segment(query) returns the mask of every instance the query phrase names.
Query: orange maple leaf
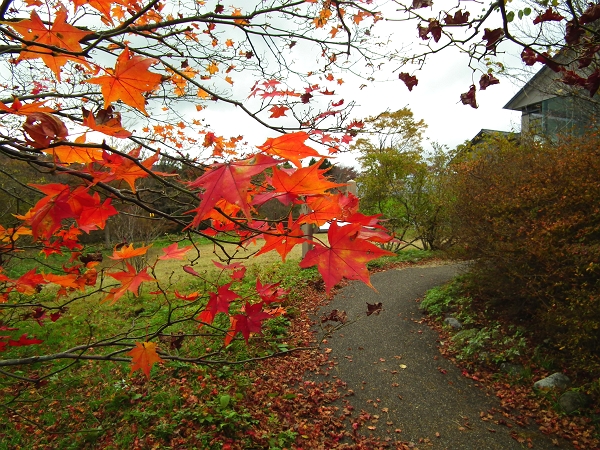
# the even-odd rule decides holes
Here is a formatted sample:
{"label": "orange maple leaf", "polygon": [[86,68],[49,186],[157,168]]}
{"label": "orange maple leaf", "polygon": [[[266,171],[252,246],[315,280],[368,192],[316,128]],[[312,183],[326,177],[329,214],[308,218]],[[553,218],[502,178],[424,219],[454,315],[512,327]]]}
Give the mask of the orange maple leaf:
{"label": "orange maple leaf", "polygon": [[231,221],[225,216],[235,217],[242,207],[231,203],[223,199],[216,202],[214,207],[203,219],[212,219],[219,222],[224,224]]}
{"label": "orange maple leaf", "polygon": [[281,169],[274,167],[271,181],[274,191],[263,196],[262,200],[265,201],[271,198],[276,198],[281,202],[286,205],[301,196],[306,195],[317,195],[324,194],[327,190],[345,185],[332,182],[327,179],[323,176],[324,170],[319,170],[320,160],[316,163],[306,168],[299,168],[294,171]]}
{"label": "orange maple leaf", "polygon": [[204,192],[201,196],[201,201],[199,207],[189,212],[197,212],[191,226],[198,226],[210,212],[219,200],[223,199],[240,207],[249,220],[251,216],[248,201],[248,191],[251,186],[251,178],[268,168],[272,167],[281,162],[265,155],[259,154],[251,158],[224,164],[215,164],[199,178],[189,184],[190,188],[203,188]]}
{"label": "orange maple leaf", "polygon": [[300,264],[300,268],[307,268],[316,265],[325,283],[326,291],[329,295],[332,288],[343,278],[354,280],[360,280],[372,288],[366,263],[381,256],[394,255],[394,253],[383,249],[358,237],[362,227],[360,224],[352,224],[341,227],[333,220],[328,233],[329,247],[316,243],[316,247],[308,252]]}
{"label": "orange maple leaf", "polygon": [[290,215],[287,230],[285,230],[282,223],[278,223],[275,230],[263,233],[265,244],[255,256],[275,250],[279,253],[282,258],[282,261],[285,262],[286,257],[296,244],[301,244],[305,241],[303,232],[299,223],[292,221],[292,217]]}
{"label": "orange maple leaf", "polygon": [[263,145],[257,147],[262,151],[269,154],[282,157],[289,160],[294,163],[297,167],[301,167],[301,159],[309,157],[320,157],[319,153],[314,149],[304,144],[304,143],[309,137],[307,133],[302,131],[300,132],[291,133],[275,138],[268,138]]}
{"label": "orange maple leaf", "polygon": [[343,194],[339,193],[335,195],[326,195],[310,197],[305,200],[311,211],[311,212],[302,219],[307,223],[311,223],[320,226],[332,219],[336,218],[341,219],[343,214],[342,206],[340,205],[340,201],[346,198]]}
{"label": "orange maple leaf", "polygon": [[[113,24],[111,8],[114,2],[113,0],[73,0],[73,3],[76,9],[84,5],[88,5],[93,8],[100,12],[103,16],[102,20],[108,23]],[[127,2],[119,2],[125,4]]]}
{"label": "orange maple leaf", "polygon": [[186,69],[178,73],[170,69],[167,70],[172,74],[170,80],[175,86],[174,92],[178,97],[185,95],[186,91],[186,87],[188,83],[188,78],[193,79],[198,73],[198,71],[188,66]]}
{"label": "orange maple leaf", "polygon": [[47,103],[44,101],[40,102],[36,101],[28,104],[24,104],[17,98],[15,98],[10,108],[5,105],[4,103],[0,102],[0,110],[4,111],[8,113],[16,114],[21,115],[27,115],[32,113],[41,112],[53,112],[56,110],[43,104]]}
{"label": "orange maple leaf", "polygon": [[[44,153],[52,154],[57,159],[61,162],[66,164],[79,163],[90,163],[96,161],[102,160],[102,151],[100,148],[86,147],[81,147],[73,145],[58,145],[60,146],[42,149]],[[86,141],[86,135],[84,134],[75,139],[75,144],[84,144]]]}
{"label": "orange maple leaf", "polygon": [[157,73],[148,71],[149,67],[158,62],[156,59],[143,57],[138,55],[133,55],[127,46],[118,57],[114,70],[107,75],[93,78],[86,80],[90,83],[100,85],[105,102],[104,107],[106,110],[110,104],[118,100],[122,101],[126,104],[141,111],[147,116],[149,116],[145,109],[146,99],[143,94],[154,91],[163,80],[163,76]]}
{"label": "orange maple leaf", "polygon": [[9,228],[5,228],[0,224],[0,241],[5,243],[12,242],[16,241],[21,235],[32,235],[32,231],[28,228],[23,226],[14,228],[13,227]]}
{"label": "orange maple leaf", "polygon": [[136,347],[126,354],[132,357],[131,375],[137,370],[141,370],[149,380],[150,377],[150,372],[152,367],[155,363],[164,362],[159,356],[157,352],[157,344],[150,342],[136,342]]}
{"label": "orange maple leaf", "polygon": [[[158,149],[155,154],[139,163],[129,158],[116,154],[103,153],[102,162],[96,162],[103,167],[109,168],[110,172],[96,171],[91,171],[95,182],[107,182],[115,180],[124,180],[129,184],[133,193],[136,193],[135,182],[138,178],[144,178],[149,176],[149,173],[143,169],[151,170],[152,166],[158,161],[159,155]],[[133,158],[138,158],[142,148],[137,148],[128,153]]]}
{"label": "orange maple leaf", "polygon": [[104,302],[109,301],[113,304],[128,291],[132,292],[136,298],[139,294],[139,288],[142,282],[149,281],[156,281],[153,277],[147,273],[147,268],[145,268],[138,273],[133,266],[126,262],[127,271],[116,272],[107,274],[121,283],[121,286],[116,288],[111,289],[110,293],[101,301]]}
{"label": "orange maple leaf", "polygon": [[208,71],[210,75],[214,75],[215,73],[219,72],[218,64],[213,61],[211,61],[207,67],[207,71]]}
{"label": "orange maple leaf", "polygon": [[121,116],[119,112],[114,112],[112,106],[106,109],[101,109],[97,111],[96,115],[82,107],[83,124],[93,130],[118,138],[126,138],[131,137],[132,133],[124,129],[121,124]]}
{"label": "orange maple leaf", "polygon": [[48,273],[46,274],[42,274],[45,280],[49,283],[56,284],[64,288],[77,289],[84,290],[85,286],[85,280],[76,274],[54,275],[56,274]]}
{"label": "orange maple leaf", "polygon": [[114,260],[119,260],[126,259],[146,254],[147,250],[153,245],[151,244],[144,247],[140,247],[136,249],[133,248],[133,244],[128,245],[122,245],[117,251],[116,246],[113,252],[113,256],[108,257]]}
{"label": "orange maple leaf", "polygon": [[[66,9],[62,7],[57,11],[54,23],[48,28],[42,21],[34,9],[29,18],[18,22],[10,23],[10,26],[22,35],[25,40],[56,47],[72,52],[81,52],[82,48],[79,42],[91,33],[90,31],[84,31],[66,23],[67,15]],[[19,56],[18,60],[41,58],[46,65],[54,72],[58,80],[60,80],[60,68],[68,61],[74,61],[87,64],[82,58],[70,55],[56,55],[56,52],[51,49],[30,44],[31,45],[25,45]]]}

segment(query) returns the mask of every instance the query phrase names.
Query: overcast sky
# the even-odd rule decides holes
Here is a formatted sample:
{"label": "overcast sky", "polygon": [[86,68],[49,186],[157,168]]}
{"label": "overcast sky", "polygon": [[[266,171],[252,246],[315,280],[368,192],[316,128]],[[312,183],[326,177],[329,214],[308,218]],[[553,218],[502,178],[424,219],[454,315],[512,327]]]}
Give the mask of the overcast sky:
{"label": "overcast sky", "polygon": [[[450,51],[431,60],[423,71],[416,73],[420,83],[410,93],[404,83],[396,78],[390,81],[372,84],[360,89],[364,81],[360,80],[348,80],[338,92],[343,93],[342,97],[358,102],[352,117],[360,119],[380,113],[388,109],[394,111],[407,106],[412,110],[417,120],[423,119],[428,126],[424,148],[430,148],[429,142],[436,142],[451,148],[471,139],[483,128],[505,131],[518,131],[520,127],[520,113],[503,109],[520,87],[508,77],[500,77],[500,84],[491,86],[484,91],[477,91],[477,100],[479,107],[475,109],[460,102],[460,94],[467,91],[473,82],[478,88],[478,81],[481,74],[474,74],[468,67],[465,58],[455,52]],[[251,144],[259,145],[268,137],[274,137],[276,133],[261,127],[242,113],[229,110],[217,112],[207,108],[207,123],[223,134],[242,133]],[[337,162],[346,165],[355,165],[356,155],[340,155]]]}
{"label": "overcast sky", "polygon": [[[353,79],[349,74],[342,74],[345,82],[342,86],[335,86],[337,98],[345,98],[346,102],[353,100],[358,103],[352,115],[356,120],[388,110],[394,111],[407,106],[413,111],[417,120],[423,119],[428,126],[424,148],[430,148],[429,142],[436,142],[451,148],[471,139],[483,128],[505,131],[518,131],[520,127],[520,113],[504,110],[504,106],[522,86],[522,82],[516,84],[508,77],[499,76],[500,84],[488,87],[486,91],[477,91],[478,110],[460,102],[460,94],[468,91],[471,84],[477,85],[482,72],[474,73],[468,66],[468,58],[452,47],[439,54],[429,57],[424,68],[414,73],[420,81],[411,93],[398,78],[398,66],[391,63],[383,67],[380,79],[386,79],[390,81],[370,83],[358,78]],[[263,128],[251,119],[245,117],[243,113],[217,107],[206,109],[206,123],[219,133],[228,136],[242,133],[250,144],[259,145],[268,137],[275,137],[276,133]],[[406,42],[416,51],[423,42],[417,36],[416,23],[383,23],[384,34],[386,28],[395,34],[393,44],[402,47]],[[497,59],[512,67],[520,67],[519,49],[501,43]],[[343,155],[338,160],[340,164],[354,165],[356,156]],[[292,86],[297,89],[302,86]]]}

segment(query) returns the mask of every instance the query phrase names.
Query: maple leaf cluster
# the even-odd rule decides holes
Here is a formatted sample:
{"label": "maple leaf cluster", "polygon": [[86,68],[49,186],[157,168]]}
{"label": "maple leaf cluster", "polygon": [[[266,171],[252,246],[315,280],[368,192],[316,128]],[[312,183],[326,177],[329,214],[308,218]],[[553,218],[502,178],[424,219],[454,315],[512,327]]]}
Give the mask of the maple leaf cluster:
{"label": "maple leaf cluster", "polygon": [[[31,198],[14,215],[17,224],[0,228],[0,300],[6,307],[0,315],[0,351],[43,343],[13,324],[26,319],[38,324],[70,319],[69,303],[92,297],[92,289],[107,307],[134,298],[141,302],[148,297],[175,312],[188,306],[196,309],[181,320],[220,336],[224,349],[240,336],[247,343],[262,332],[265,321],[284,314],[287,291],[278,284],[258,281],[250,294],[240,286],[246,269],[228,252],[216,266],[229,281],[207,282],[188,257],[196,247],[175,242],[160,251],[149,243],[122,241],[106,259],[100,251],[86,251],[85,241],[124,214],[151,221],[169,221],[193,240],[204,236],[219,245],[225,236],[243,249],[255,245],[255,255],[276,251],[284,261],[294,247],[311,240],[307,228],[332,222],[327,237],[316,240],[300,267],[318,266],[328,294],[342,278],[360,280],[370,285],[367,262],[388,253],[375,245],[390,239],[377,216],[365,216],[358,212],[358,199],[319,167],[325,158],[307,142],[323,143],[331,154],[351,143],[363,122],[344,123],[346,103],[335,96],[334,86],[345,82],[334,75],[336,54],[326,49],[335,38],[351,44],[366,22],[376,23],[382,16],[368,10],[369,0],[336,8],[333,2],[310,2],[291,11],[285,3],[275,9],[285,17],[302,17],[317,29],[332,26],[322,54],[329,64],[325,70],[301,76],[320,78],[294,90],[273,77],[257,81],[246,100],[261,102],[253,117],[270,114],[269,119],[298,121],[291,133],[279,126],[280,134],[253,148],[239,136],[228,139],[217,135],[174,105],[176,99],[200,112],[211,102],[227,98],[221,86],[233,86],[236,72],[256,66],[266,74],[249,38],[223,37],[225,29],[253,29],[257,12],[248,15],[240,8],[218,5],[212,10],[199,1],[190,17],[170,4],[95,0],[48,3],[30,0],[21,8],[3,9],[0,32],[15,58],[4,61],[17,78],[29,71],[30,79],[21,86],[3,86],[13,97],[0,100],[2,156],[28,162],[39,171],[56,176],[55,182],[28,180],[22,182]],[[172,335],[170,349],[158,347],[163,328],[106,339],[97,347],[92,338],[85,348],[101,351],[112,346],[119,351],[102,355],[109,361],[128,347],[133,371],[141,370],[148,378],[154,364],[177,358],[167,351],[180,350],[190,335]],[[42,257],[65,256],[62,267],[46,270],[43,264],[16,277],[4,270],[4,263],[29,245],[41,250]],[[166,261],[181,260],[180,272],[206,281],[203,291],[172,286],[155,275],[158,266]],[[259,209],[269,202],[278,203],[287,213],[276,217],[262,217]],[[353,24],[353,35],[335,37],[349,18]],[[23,300],[51,292],[52,303]],[[208,149],[209,157],[189,156],[200,149]],[[324,112],[314,107],[323,98],[328,103]],[[208,20],[199,20],[198,10],[207,9]],[[135,205],[141,213],[131,214],[126,205]],[[290,38],[312,41],[291,31]],[[229,324],[223,328],[219,315],[227,316]],[[313,157],[318,163],[305,167],[305,160]],[[268,18],[275,11],[270,8],[261,13]],[[24,314],[3,314],[12,308]],[[291,50],[297,41],[285,42]],[[214,53],[199,54],[213,47]]]}

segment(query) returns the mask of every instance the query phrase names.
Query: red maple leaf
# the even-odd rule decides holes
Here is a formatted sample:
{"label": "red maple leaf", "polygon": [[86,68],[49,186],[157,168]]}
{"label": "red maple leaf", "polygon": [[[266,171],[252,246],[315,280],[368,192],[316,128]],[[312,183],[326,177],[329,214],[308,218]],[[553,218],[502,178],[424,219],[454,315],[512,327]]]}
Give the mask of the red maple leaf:
{"label": "red maple leaf", "polygon": [[199,207],[189,212],[197,213],[190,226],[198,226],[203,219],[208,215],[220,199],[224,199],[233,204],[240,206],[247,218],[251,218],[250,209],[248,203],[248,192],[251,186],[251,178],[269,167],[276,166],[280,161],[265,155],[258,154],[251,158],[224,164],[215,164],[200,177],[188,185],[192,188],[200,187],[204,189]]}
{"label": "red maple leaf", "polygon": [[283,105],[273,105],[269,110],[272,114],[268,117],[273,118],[280,118],[278,117],[286,116],[286,111],[290,109],[289,108]]}
{"label": "red maple leaf", "polygon": [[455,25],[466,24],[468,21],[470,13],[467,11],[463,11],[459,10],[455,12],[454,16],[447,14],[445,19],[444,20],[447,25]]}
{"label": "red maple leaf", "polygon": [[136,193],[135,182],[138,178],[144,178],[149,176],[149,172],[154,164],[158,161],[160,155],[158,151],[147,159],[140,161],[138,160],[142,147],[138,147],[129,152],[130,159],[117,154],[111,154],[105,151],[102,156],[102,161],[95,161],[98,165],[104,168],[109,168],[108,172],[96,170],[90,170],[96,182],[107,182],[115,180],[124,180],[129,184],[133,193]]}
{"label": "red maple leaf", "polygon": [[65,140],[68,135],[68,130],[64,123],[54,115],[43,112],[35,112],[27,115],[27,118],[23,126],[24,129],[31,139],[30,144],[37,148],[47,148],[52,142]]}
{"label": "red maple leaf", "polygon": [[521,58],[523,62],[525,62],[526,65],[531,66],[537,62],[538,62],[537,56],[538,56],[533,50],[529,48],[525,48],[522,52],[521,54]]}
{"label": "red maple leaf", "polygon": [[232,280],[239,280],[243,279],[247,269],[241,262],[232,263],[226,265],[219,262],[213,260],[213,264],[218,268],[230,271],[230,276]]}
{"label": "red maple leaf", "polygon": [[533,24],[538,24],[542,22],[551,21],[561,21],[565,18],[557,12],[553,11],[553,10],[550,6],[545,12],[537,17],[533,20]]}
{"label": "red maple leaf", "polygon": [[504,36],[504,32],[502,28],[492,30],[487,28],[484,31],[483,40],[487,41],[486,44],[486,50],[495,53],[497,44],[499,43],[500,39]]}
{"label": "red maple leaf", "polygon": [[407,87],[411,92],[413,88],[413,87],[417,85],[418,85],[418,80],[416,77],[404,72],[403,72],[399,74],[399,79],[404,82]]}
{"label": "red maple leaf", "polygon": [[312,196],[307,198],[306,202],[309,207],[311,212],[301,219],[306,223],[314,224],[320,226],[333,219],[336,218],[340,219],[343,214],[342,206],[339,204],[346,198],[343,194],[339,193],[334,195],[330,195]]}
{"label": "red maple leaf", "polygon": [[430,7],[432,6],[433,2],[432,0],[413,0],[411,9],[417,9],[421,8]]}
{"label": "red maple leaf", "polygon": [[282,223],[277,223],[275,230],[271,230],[263,233],[265,244],[255,255],[256,256],[275,250],[278,252],[284,263],[286,257],[296,245],[301,244],[305,241],[303,232],[299,223],[293,221],[291,215],[289,216],[287,231]]}
{"label": "red maple leaf", "polygon": [[476,89],[475,85],[471,85],[469,91],[460,95],[461,102],[465,105],[469,105],[473,108],[478,108],[478,106],[476,102]]}
{"label": "red maple leaf", "polygon": [[580,24],[586,24],[594,22],[600,18],[600,4],[589,3],[589,6],[584,13],[580,16],[579,21]]}
{"label": "red maple leaf", "polygon": [[484,90],[488,87],[492,85],[499,84],[500,82],[497,78],[492,75],[494,74],[483,74],[479,82],[480,86],[480,90]]}
{"label": "red maple leaf", "polygon": [[193,246],[186,246],[178,249],[178,243],[175,242],[167,247],[162,249],[164,254],[158,257],[159,260],[164,260],[173,259],[184,260],[187,252],[193,248]]}
{"label": "red maple leaf", "polygon": [[197,319],[201,322],[199,326],[206,324],[212,324],[213,320],[217,313],[221,312],[227,314],[229,313],[230,303],[236,299],[241,298],[238,294],[230,289],[232,282],[219,287],[217,293],[211,292],[209,295],[209,301],[206,306],[205,310],[200,313]]}
{"label": "red maple leaf", "polygon": [[82,209],[76,220],[80,229],[87,232],[97,229],[97,228],[104,229],[104,228],[109,217],[116,215],[119,212],[111,205],[112,199],[109,198],[102,202],[101,203],[99,194],[96,192],[92,198],[94,203]]}
{"label": "red maple leaf", "polygon": [[440,40],[442,32],[442,28],[438,20],[430,19],[427,27],[418,26],[419,37],[424,40],[429,39],[429,32],[436,43]]}
{"label": "red maple leaf", "polygon": [[289,294],[290,290],[284,289],[279,287],[282,282],[262,284],[259,278],[257,278],[256,283],[256,290],[258,294],[261,299],[265,304],[274,303],[278,303],[284,300],[287,295]]}
{"label": "red maple leaf", "polygon": [[367,262],[385,255],[394,255],[394,253],[382,249],[358,237],[361,228],[361,224],[353,224],[339,227],[336,221],[333,221],[328,232],[329,247],[319,244],[307,254],[300,264],[300,268],[307,268],[316,265],[325,283],[327,294],[343,278],[362,281],[372,287],[369,277],[369,272],[366,266]]}
{"label": "red maple leaf", "polygon": [[9,340],[8,343],[9,346],[19,347],[20,346],[26,346],[38,344],[42,343],[44,341],[34,338],[28,338],[26,333],[20,336],[19,340]]}
{"label": "red maple leaf", "polygon": [[31,185],[47,195],[39,201],[24,215],[14,215],[19,219],[24,221],[31,226],[32,234],[35,239],[39,238],[48,239],[61,227],[63,219],[75,217],[73,210],[69,203],[70,197],[70,188],[66,185],[56,183],[47,185]]}
{"label": "red maple leaf", "polygon": [[236,314],[230,318],[231,323],[231,327],[226,336],[225,341],[225,345],[229,344],[234,336],[239,332],[243,335],[247,344],[251,333],[261,334],[262,322],[273,317],[273,316],[267,313],[262,310],[264,303],[261,302],[253,305],[246,303],[244,310],[245,314]]}

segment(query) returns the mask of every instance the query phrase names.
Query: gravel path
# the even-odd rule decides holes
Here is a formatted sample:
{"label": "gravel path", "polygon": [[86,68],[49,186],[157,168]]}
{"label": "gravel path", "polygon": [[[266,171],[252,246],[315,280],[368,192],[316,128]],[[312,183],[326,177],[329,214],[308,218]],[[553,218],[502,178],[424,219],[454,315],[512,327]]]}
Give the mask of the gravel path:
{"label": "gravel path", "polygon": [[[371,416],[360,428],[361,433],[413,443],[420,449],[518,449],[528,448],[511,437],[510,433],[515,432],[524,439],[530,438],[535,449],[556,449],[549,438],[533,429],[526,430],[515,425],[513,429],[493,422],[505,423],[500,412],[496,412],[492,420],[484,421],[480,415],[500,406],[497,399],[477,386],[474,381],[463,376],[458,368],[440,355],[437,346],[438,335],[425,324],[417,302],[428,289],[442,284],[459,272],[461,265],[437,265],[394,270],[374,274],[371,280],[377,292],[360,283],[352,283],[340,290],[332,302],[320,311],[320,315],[328,314],[334,309],[347,311],[349,320],[359,319],[327,337],[323,347],[335,363],[329,368],[330,377],[339,377],[355,394],[347,398],[354,409],[354,418],[362,409]],[[366,316],[366,303],[376,304],[383,303],[383,312]]]}

